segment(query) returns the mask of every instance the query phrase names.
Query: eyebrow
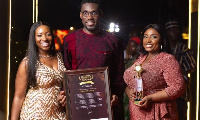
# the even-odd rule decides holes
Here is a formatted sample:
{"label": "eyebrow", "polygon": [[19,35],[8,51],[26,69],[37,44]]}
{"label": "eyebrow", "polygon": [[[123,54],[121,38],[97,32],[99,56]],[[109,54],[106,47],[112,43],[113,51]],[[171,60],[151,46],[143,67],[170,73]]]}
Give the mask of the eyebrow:
{"label": "eyebrow", "polygon": [[[159,35],[157,34],[150,34],[151,35]],[[144,35],[148,35],[148,34],[144,34]]]}
{"label": "eyebrow", "polygon": [[[45,35],[47,33],[51,33],[51,31],[47,31],[46,33],[45,31]],[[38,34],[42,34],[44,32],[37,32],[39,33],[35,33]]]}

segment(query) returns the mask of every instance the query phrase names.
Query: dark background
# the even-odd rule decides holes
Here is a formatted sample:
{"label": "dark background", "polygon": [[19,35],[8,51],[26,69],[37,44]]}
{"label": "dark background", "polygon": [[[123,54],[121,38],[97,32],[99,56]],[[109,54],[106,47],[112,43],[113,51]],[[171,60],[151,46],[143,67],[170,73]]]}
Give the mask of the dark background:
{"label": "dark background", "polygon": [[[120,32],[119,33],[121,37],[125,38],[126,42],[128,34],[133,28],[138,27],[141,31],[147,24],[152,23],[157,23],[164,24],[170,18],[176,18],[179,22],[183,32],[188,32],[187,30],[188,26],[189,2],[188,0],[102,0],[102,4],[103,8],[104,16],[102,20],[102,28],[108,29],[110,22],[118,23],[120,28]],[[79,16],[80,12],[80,6],[81,0],[39,0],[38,8],[39,8],[38,20],[42,20],[46,21],[51,24],[54,29],[69,29],[72,25],[75,29],[82,28],[82,24],[81,20]],[[12,26],[18,31],[13,31],[13,34],[17,34],[20,38],[16,40],[27,41],[30,28],[32,24],[32,0],[13,0],[12,8]]]}
{"label": "dark background", "polygon": [[[165,21],[170,18],[175,18],[179,21],[181,26],[184,28],[188,26],[188,12],[189,14],[188,7],[189,5],[188,0],[102,0],[102,3],[104,15],[102,22],[102,27],[106,29],[108,29],[110,22],[118,23],[120,28],[120,33],[119,31],[120,36],[127,40],[128,34],[135,26],[141,30],[142,30],[143,27],[150,23],[159,23],[164,25]],[[69,27],[73,26],[77,29],[82,27],[82,25],[81,20],[79,16],[80,12],[80,4],[81,0],[39,0],[39,20],[43,20],[47,21],[56,29],[69,29]]]}

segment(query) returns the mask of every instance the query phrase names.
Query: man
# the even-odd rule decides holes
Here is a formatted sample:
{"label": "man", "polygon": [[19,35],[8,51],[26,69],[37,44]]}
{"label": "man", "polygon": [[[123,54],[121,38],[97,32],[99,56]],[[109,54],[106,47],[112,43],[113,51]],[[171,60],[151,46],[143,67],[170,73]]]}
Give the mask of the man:
{"label": "man", "polygon": [[119,37],[100,28],[100,21],[99,21],[103,14],[100,2],[99,0],[82,0],[81,4],[81,8],[80,17],[82,19],[82,23],[84,27],[64,37],[64,63],[67,69],[70,70],[83,69],[100,67],[104,67],[108,66],[109,70],[110,84],[112,97],[111,100],[111,104],[113,108],[113,115],[115,120],[124,120],[123,113],[123,95],[125,84],[123,78],[124,69],[123,54],[123,46],[122,41],[120,41]]}
{"label": "man", "polygon": [[187,101],[190,101],[191,98],[190,93],[190,85],[191,81],[188,77],[188,73],[190,73],[194,71],[196,66],[196,63],[192,55],[193,55],[193,52],[188,48],[186,44],[180,42],[181,40],[178,22],[175,20],[168,20],[170,21],[166,23],[165,26],[167,33],[167,39],[169,40],[170,44],[171,53],[172,53],[179,62],[181,66],[184,78],[187,84],[187,89],[185,95],[177,99],[176,100],[179,115],[179,119],[182,120],[186,120],[187,118]]}

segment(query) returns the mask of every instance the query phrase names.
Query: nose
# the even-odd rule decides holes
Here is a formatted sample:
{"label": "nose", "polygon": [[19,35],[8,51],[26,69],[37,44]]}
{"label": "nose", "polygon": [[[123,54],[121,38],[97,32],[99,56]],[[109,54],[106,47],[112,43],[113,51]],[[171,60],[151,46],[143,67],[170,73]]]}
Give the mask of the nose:
{"label": "nose", "polygon": [[87,17],[91,19],[92,18],[93,18],[92,14],[90,12]]}
{"label": "nose", "polygon": [[46,35],[42,35],[42,40],[46,40]]}
{"label": "nose", "polygon": [[148,39],[147,37],[147,42],[150,43],[151,41],[151,37],[149,37]]}

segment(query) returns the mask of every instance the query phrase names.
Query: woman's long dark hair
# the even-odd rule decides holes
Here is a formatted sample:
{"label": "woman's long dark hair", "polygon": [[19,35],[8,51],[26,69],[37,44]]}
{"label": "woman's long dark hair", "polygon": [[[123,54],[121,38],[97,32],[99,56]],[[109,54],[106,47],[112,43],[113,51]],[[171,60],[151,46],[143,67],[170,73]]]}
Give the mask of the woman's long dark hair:
{"label": "woman's long dark hair", "polygon": [[26,55],[28,59],[28,63],[27,74],[28,84],[32,87],[36,87],[36,73],[37,61],[39,60],[38,53],[39,55],[38,50],[38,46],[36,45],[35,36],[35,32],[38,27],[42,25],[45,25],[49,27],[50,29],[51,34],[52,36],[52,40],[53,38],[52,43],[50,49],[50,54],[54,55],[55,53],[55,46],[53,32],[50,26],[47,22],[43,21],[39,21],[39,22],[34,23],[31,27],[29,35],[28,48]]}
{"label": "woman's long dark hair", "polygon": [[159,40],[161,47],[162,45],[162,48],[160,52],[163,52],[170,53],[170,49],[169,42],[166,38],[165,30],[164,29],[161,25],[157,24],[150,24],[146,26],[143,30],[141,36],[141,42],[138,48],[140,49],[138,49],[141,55],[142,54],[148,54],[148,52],[144,49],[143,44],[143,38],[144,34],[148,28],[149,29],[152,28],[156,30],[160,35],[160,42]]}

